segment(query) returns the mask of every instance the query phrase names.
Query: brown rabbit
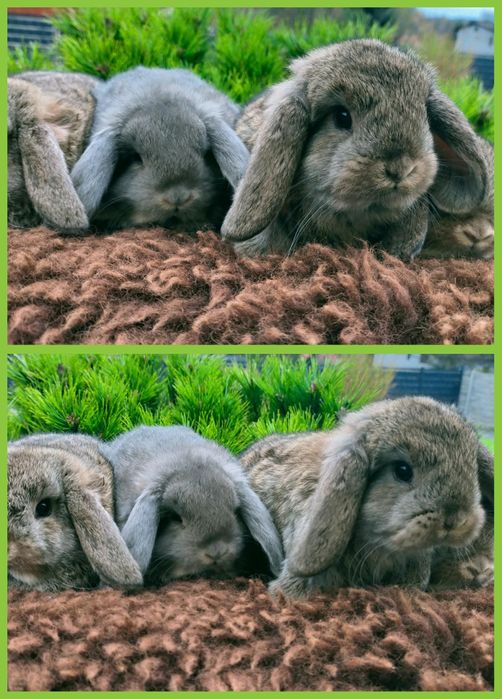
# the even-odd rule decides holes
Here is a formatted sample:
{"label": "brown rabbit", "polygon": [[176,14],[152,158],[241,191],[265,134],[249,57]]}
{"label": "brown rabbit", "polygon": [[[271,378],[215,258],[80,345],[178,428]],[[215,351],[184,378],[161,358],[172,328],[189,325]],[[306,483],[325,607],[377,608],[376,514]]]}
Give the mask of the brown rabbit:
{"label": "brown rabbit", "polygon": [[480,146],[484,153],[488,168],[489,176],[489,185],[486,191],[484,201],[472,212],[461,214],[438,212],[431,206],[429,226],[425,243],[419,256],[430,258],[463,257],[477,259],[492,259],[494,255],[494,184],[493,180],[494,162],[494,154],[492,146],[488,142],[480,140]]}
{"label": "brown rabbit", "polygon": [[83,151],[89,134],[95,105],[92,90],[100,81],[87,75],[53,72],[33,72],[19,74],[8,79],[8,207],[9,225],[16,227],[30,227],[43,223],[64,232],[78,231],[88,227],[87,215],[71,181],[69,171]]}
{"label": "brown rabbit", "polygon": [[114,521],[113,478],[111,465],[99,452],[100,441],[87,436],[72,434],[42,434],[26,437],[8,444],[8,553],[9,582],[14,585],[44,590],[57,590],[71,588],[85,588],[95,586],[99,581],[123,587],[135,587],[142,584],[142,576],[138,566],[130,554]]}
{"label": "brown rabbit", "polygon": [[413,55],[374,40],[352,40],[318,49],[292,63],[290,79],[274,86],[247,106],[237,126],[237,132],[252,152],[250,164],[237,189],[234,200],[222,226],[222,236],[236,243],[237,249],[246,254],[292,250],[299,242],[312,240],[339,245],[365,240],[407,260],[421,252],[432,216],[473,216],[489,197],[490,163],[486,156],[484,142],[476,136],[464,115],[437,87],[434,70]]}
{"label": "brown rabbit", "polygon": [[485,516],[480,493],[490,486],[484,476],[486,455],[473,429],[452,409],[429,398],[408,397],[376,402],[343,417],[339,425],[331,431],[269,436],[251,446],[240,458],[249,473],[251,485],[268,508],[283,539],[285,563],[278,579],[272,583],[272,588],[293,596],[301,596],[317,591],[332,591],[347,585],[400,584],[426,588],[429,583],[434,554],[441,549],[460,550],[476,542],[482,532]]}

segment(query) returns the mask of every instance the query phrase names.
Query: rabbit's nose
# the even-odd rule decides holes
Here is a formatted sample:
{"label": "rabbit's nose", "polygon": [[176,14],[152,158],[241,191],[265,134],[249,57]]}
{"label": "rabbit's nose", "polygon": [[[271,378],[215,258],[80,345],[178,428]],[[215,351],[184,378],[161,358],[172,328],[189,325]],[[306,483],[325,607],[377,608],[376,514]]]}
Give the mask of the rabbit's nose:
{"label": "rabbit's nose", "polygon": [[444,517],[443,525],[445,530],[450,531],[453,529],[462,527],[465,523],[467,519],[467,516],[457,513],[447,513]]}
{"label": "rabbit's nose", "polygon": [[205,555],[206,560],[211,564],[215,564],[221,561],[221,559],[225,557],[228,552],[228,547],[222,543],[221,545],[213,545],[210,549],[206,550]]}
{"label": "rabbit's nose", "polygon": [[190,192],[179,190],[175,190],[177,191],[172,191],[165,195],[165,200],[172,206],[178,208],[189,202],[193,196]]}
{"label": "rabbit's nose", "polygon": [[395,162],[385,164],[385,173],[388,178],[394,182],[398,183],[406,179],[415,170],[416,166],[414,163],[399,161]]}

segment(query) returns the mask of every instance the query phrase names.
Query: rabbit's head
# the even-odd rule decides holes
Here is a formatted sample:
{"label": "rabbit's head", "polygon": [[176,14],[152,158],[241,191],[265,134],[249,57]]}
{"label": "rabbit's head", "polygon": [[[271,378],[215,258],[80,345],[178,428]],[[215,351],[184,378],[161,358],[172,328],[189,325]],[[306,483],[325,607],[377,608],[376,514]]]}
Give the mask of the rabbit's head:
{"label": "rabbit's head", "polygon": [[259,233],[275,219],[284,207],[294,229],[303,215],[311,230],[328,234],[345,222],[354,237],[370,237],[378,224],[396,221],[428,192],[436,207],[445,211],[459,213],[471,210],[483,200],[488,181],[487,166],[477,138],[462,113],[436,86],[434,71],[412,55],[374,40],[353,40],[315,50],[292,64],[292,74],[289,80],[271,88],[266,99],[258,101],[263,117],[247,171],[237,190],[233,204],[222,227],[223,236],[233,240],[245,240]]}
{"label": "rabbit's head", "polygon": [[118,519],[124,539],[148,582],[163,583],[170,579],[194,575],[225,576],[236,570],[249,538],[257,542],[268,559],[271,572],[278,573],[282,563],[282,548],[279,536],[268,511],[249,484],[238,461],[225,449],[185,427],[171,426],[167,427],[139,427],[119,437],[104,448],[113,466],[117,484]]}
{"label": "rabbit's head", "polygon": [[190,466],[174,474],[162,494],[159,528],[150,566],[150,575],[157,578],[156,573],[162,569],[167,578],[198,574],[213,575],[229,575],[244,545],[243,528],[240,521],[240,499],[233,481],[221,467],[217,460],[208,456],[207,451],[194,449],[191,454]]}
{"label": "rabbit's head", "polygon": [[[131,72],[133,99],[115,106],[105,101],[115,99],[103,92],[100,108],[101,119],[86,151],[72,172],[73,180],[89,215],[95,224],[112,228],[153,224],[169,226],[183,225],[184,229],[207,223],[219,224],[230,201],[231,192],[244,170],[248,157],[246,148],[215,106],[206,104],[187,88],[181,90],[179,85],[171,85],[171,72],[138,68]],[[108,106],[121,114],[117,117],[108,115]],[[146,83],[140,89],[136,86],[138,78]],[[125,74],[117,77],[122,81],[128,79]]]}
{"label": "rabbit's head", "polygon": [[228,201],[230,190],[214,156],[208,131],[202,119],[187,106],[178,103],[170,104],[164,103],[153,103],[147,111],[139,111],[131,117],[117,138],[117,162],[110,186],[102,200],[95,217],[96,223],[110,223],[113,227],[116,221],[122,225],[146,225],[155,222],[170,226],[181,224],[194,225],[209,221],[211,214],[211,206],[218,194]]}
{"label": "rabbit's head", "polygon": [[485,519],[481,498],[480,482],[484,460],[482,449],[475,431],[452,409],[429,398],[410,397],[375,403],[347,416],[333,433],[324,455],[320,477],[305,517],[298,530],[288,559],[290,570],[298,575],[313,575],[322,571],[337,561],[348,548],[349,558],[363,552],[369,567],[387,556],[396,559],[429,551],[439,546],[460,547],[470,544],[479,535]]}
{"label": "rabbit's head", "polygon": [[42,590],[93,587],[101,580],[125,587],[141,585],[142,577],[138,567],[130,555],[113,520],[112,468],[98,453],[95,440],[75,435],[37,435],[10,443],[8,451],[8,558],[9,576],[13,583]]}

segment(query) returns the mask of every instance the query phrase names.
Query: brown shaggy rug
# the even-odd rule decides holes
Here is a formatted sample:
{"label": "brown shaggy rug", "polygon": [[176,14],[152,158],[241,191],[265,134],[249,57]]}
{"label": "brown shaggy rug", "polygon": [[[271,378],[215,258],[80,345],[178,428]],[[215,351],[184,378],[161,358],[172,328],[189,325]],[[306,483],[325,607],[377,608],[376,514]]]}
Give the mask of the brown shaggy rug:
{"label": "brown shaggy rug", "polygon": [[367,249],[340,252],[317,244],[306,245],[288,258],[272,255],[259,259],[238,258],[230,247],[212,233],[172,234],[160,228],[120,231],[107,236],[61,237],[45,228],[10,231],[9,247],[9,341],[14,344],[51,343],[136,344],[283,344],[491,344],[493,327],[493,267],[489,262],[458,260],[423,260],[407,265],[389,256],[380,261]]}
{"label": "brown shaggy rug", "polygon": [[232,581],[212,581],[178,582],[160,589],[128,595],[109,589],[84,592],[47,593],[14,591],[10,593],[9,624],[9,686],[11,691],[144,690],[256,691],[263,690],[410,690],[444,691],[489,690],[493,688],[493,592],[486,590],[429,594],[395,588],[341,590],[334,598],[320,597],[306,602],[273,601],[260,581],[239,579]]}

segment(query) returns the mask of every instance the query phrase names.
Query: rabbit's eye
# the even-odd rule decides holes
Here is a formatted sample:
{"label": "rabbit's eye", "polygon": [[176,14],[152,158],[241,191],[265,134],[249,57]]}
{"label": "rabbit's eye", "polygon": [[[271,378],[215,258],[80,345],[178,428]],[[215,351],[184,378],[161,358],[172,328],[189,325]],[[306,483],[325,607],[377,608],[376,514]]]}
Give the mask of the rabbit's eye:
{"label": "rabbit's eye", "polygon": [[35,509],[35,514],[36,518],[41,518],[50,516],[52,512],[52,503],[49,498],[45,498],[38,503]]}
{"label": "rabbit's eye", "polygon": [[173,522],[182,523],[182,519],[181,516],[174,512],[170,515],[170,521]]}
{"label": "rabbit's eye", "polygon": [[340,106],[334,107],[333,115],[335,126],[340,129],[345,130],[350,130],[352,126],[352,119],[349,110]]}
{"label": "rabbit's eye", "polygon": [[130,154],[129,161],[131,164],[138,163],[136,164],[141,164],[143,163],[141,155],[137,152],[133,150]]}
{"label": "rabbit's eye", "polygon": [[393,466],[393,472],[396,479],[400,481],[408,483],[412,481],[413,475],[413,469],[409,464],[404,461],[397,461]]}

